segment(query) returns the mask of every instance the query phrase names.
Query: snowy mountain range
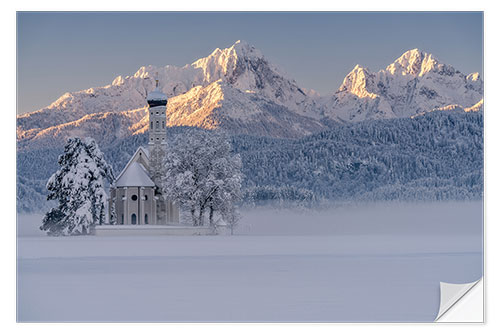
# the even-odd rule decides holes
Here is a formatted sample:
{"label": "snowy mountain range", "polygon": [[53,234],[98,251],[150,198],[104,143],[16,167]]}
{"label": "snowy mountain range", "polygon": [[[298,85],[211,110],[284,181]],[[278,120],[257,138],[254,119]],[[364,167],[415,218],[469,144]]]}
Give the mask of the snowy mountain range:
{"label": "snowy mountain range", "polygon": [[358,65],[347,75],[339,89],[329,96],[318,96],[315,92],[300,88],[296,82],[284,74],[274,65],[269,62],[259,50],[243,41],[238,41],[227,49],[217,49],[208,56],[185,66],[142,67],[132,76],[117,76],[110,85],[65,94],[44,109],[17,116],[17,135],[19,148],[39,147],[48,144],[63,143],[69,136],[92,136],[99,142],[105,139],[108,143],[130,135],[142,133],[147,130],[148,115],[145,111],[145,99],[147,92],[153,89],[155,79],[159,79],[163,91],[169,98],[166,123],[170,126],[194,126],[208,129],[222,128],[230,132],[275,137],[298,137],[328,129],[333,122],[356,122],[361,120],[407,117],[455,105],[455,110],[470,108],[482,100],[483,83],[478,73],[466,75],[439,61],[431,55],[416,49],[408,51],[384,70],[373,72]]}
{"label": "snowy mountain range", "polygon": [[408,117],[435,109],[455,105],[464,108],[471,107],[481,101],[483,97],[483,82],[478,73],[466,75],[446,64],[440,63],[433,55],[414,49],[406,52],[384,70],[373,72],[358,65],[347,75],[339,89],[331,96],[323,99],[323,109],[326,117],[342,121],[359,121],[367,119],[376,119]]}

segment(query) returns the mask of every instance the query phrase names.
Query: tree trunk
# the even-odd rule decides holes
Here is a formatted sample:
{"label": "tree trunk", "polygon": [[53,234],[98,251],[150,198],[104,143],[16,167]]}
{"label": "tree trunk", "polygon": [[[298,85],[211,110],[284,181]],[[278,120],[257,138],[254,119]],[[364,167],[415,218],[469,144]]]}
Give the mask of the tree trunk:
{"label": "tree trunk", "polygon": [[195,209],[193,205],[191,208],[191,214],[192,218],[193,226],[197,226],[197,223],[195,213]]}
{"label": "tree trunk", "polygon": [[212,205],[210,206],[209,217],[209,223],[212,228],[213,226],[213,220],[214,210]]}
{"label": "tree trunk", "polygon": [[200,207],[198,223],[199,226],[203,226],[204,223],[203,218],[205,207],[203,206],[201,207]]}

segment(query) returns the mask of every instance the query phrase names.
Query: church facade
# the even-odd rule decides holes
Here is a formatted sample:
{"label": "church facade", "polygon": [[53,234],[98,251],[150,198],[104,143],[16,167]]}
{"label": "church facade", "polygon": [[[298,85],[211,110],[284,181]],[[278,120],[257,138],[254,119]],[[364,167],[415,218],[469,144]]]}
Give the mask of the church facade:
{"label": "church facade", "polygon": [[156,80],[156,89],[150,92],[147,97],[149,120],[149,131],[148,146],[138,148],[110,188],[109,209],[109,220],[118,225],[174,225],[179,223],[179,204],[163,197],[160,183],[164,174],[162,166],[167,144],[166,127],[166,116],[167,96],[160,91]]}

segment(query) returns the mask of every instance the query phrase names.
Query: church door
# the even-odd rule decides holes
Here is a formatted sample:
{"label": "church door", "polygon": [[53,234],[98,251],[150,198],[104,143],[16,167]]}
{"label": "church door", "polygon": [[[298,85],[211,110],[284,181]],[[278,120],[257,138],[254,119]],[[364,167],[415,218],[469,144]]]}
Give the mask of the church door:
{"label": "church door", "polygon": [[137,223],[137,218],[135,213],[131,215],[131,224],[134,225]]}

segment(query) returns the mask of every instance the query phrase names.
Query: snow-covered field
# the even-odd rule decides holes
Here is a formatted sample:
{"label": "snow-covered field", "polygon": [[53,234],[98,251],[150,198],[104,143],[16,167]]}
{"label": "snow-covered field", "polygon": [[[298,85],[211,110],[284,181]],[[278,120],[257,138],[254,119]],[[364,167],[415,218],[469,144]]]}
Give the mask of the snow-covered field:
{"label": "snow-covered field", "polygon": [[482,202],[426,204],[383,204],[341,207],[322,212],[260,211],[246,211],[235,236],[153,237],[46,237],[37,230],[42,216],[18,216],[18,321],[32,321],[279,321],[433,321],[439,309],[439,282],[462,283],[474,281],[482,277]]}

